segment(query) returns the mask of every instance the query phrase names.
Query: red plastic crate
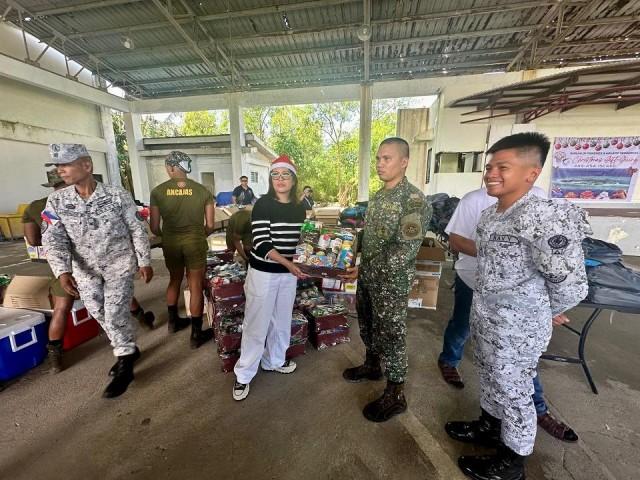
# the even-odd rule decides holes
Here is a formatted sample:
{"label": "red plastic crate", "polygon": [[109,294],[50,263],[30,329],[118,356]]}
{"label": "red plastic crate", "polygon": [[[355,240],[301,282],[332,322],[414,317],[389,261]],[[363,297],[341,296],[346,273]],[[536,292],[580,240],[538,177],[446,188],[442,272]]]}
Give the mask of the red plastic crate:
{"label": "red plastic crate", "polygon": [[97,336],[100,332],[100,327],[97,321],[91,317],[87,310],[81,303],[76,302],[67,317],[64,337],[63,338],[63,350],[68,351],[89,340]]}

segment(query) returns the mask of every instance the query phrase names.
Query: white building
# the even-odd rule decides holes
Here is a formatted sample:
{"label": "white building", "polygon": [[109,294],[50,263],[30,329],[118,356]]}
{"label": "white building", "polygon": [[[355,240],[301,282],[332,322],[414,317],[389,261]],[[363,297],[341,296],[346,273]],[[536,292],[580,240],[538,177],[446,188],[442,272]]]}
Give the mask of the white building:
{"label": "white building", "polygon": [[[231,192],[239,183],[239,178],[234,178],[232,166],[230,136],[226,135],[202,136],[159,138],[143,138],[143,149],[138,154],[143,159],[147,172],[149,190],[168,179],[164,165],[165,156],[173,150],[179,150],[189,155],[192,160],[192,171],[188,176],[206,186],[214,195],[220,192]],[[246,147],[242,147],[242,158],[247,170],[246,175],[249,179],[249,185],[258,196],[268,192],[268,175],[270,163],[277,155],[273,152],[258,138],[248,132],[245,136]],[[148,199],[150,192],[146,190],[136,195],[140,198]]]}

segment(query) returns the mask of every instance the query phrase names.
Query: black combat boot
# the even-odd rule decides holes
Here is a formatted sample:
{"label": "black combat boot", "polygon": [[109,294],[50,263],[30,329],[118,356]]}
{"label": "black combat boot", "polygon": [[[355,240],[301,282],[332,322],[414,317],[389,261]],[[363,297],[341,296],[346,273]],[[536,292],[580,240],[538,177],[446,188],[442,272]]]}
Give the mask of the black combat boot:
{"label": "black combat boot", "polygon": [[169,319],[168,324],[168,329],[169,333],[175,333],[189,326],[191,322],[189,318],[183,318],[178,315],[178,310],[177,305],[169,305],[168,308]]}
{"label": "black combat boot", "polygon": [[192,329],[190,339],[190,345],[192,349],[197,349],[205,343],[213,338],[213,330],[210,328],[203,331],[202,328],[203,321],[201,316],[199,317],[192,317],[191,322]]}
{"label": "black combat boot", "polygon": [[133,368],[135,360],[135,353],[123,356],[119,356],[115,367],[115,373],[112,380],[103,393],[103,398],[114,398],[120,396],[127,390],[128,386],[134,379]]}
{"label": "black combat boot", "polygon": [[365,406],[363,410],[363,415],[369,420],[375,422],[384,422],[396,415],[402,413],[407,410],[407,405],[403,390],[404,383],[398,383],[388,380],[387,385],[381,397]]}
{"label": "black combat boot", "polygon": [[343,377],[347,382],[357,383],[369,380],[374,381],[381,380],[383,376],[380,364],[380,359],[379,355],[371,353],[367,350],[365,363],[360,366],[346,369],[343,373]]}
{"label": "black combat boot", "polygon": [[155,315],[150,311],[145,312],[143,308],[140,305],[136,311],[130,311],[131,315],[138,319],[139,323],[141,326],[150,330],[153,329],[154,325]]}
{"label": "black combat boot", "polygon": [[62,341],[60,340],[54,341],[49,342],[47,346],[48,356],[47,360],[50,373],[55,374],[59,373],[63,369],[62,364],[63,352]]}
{"label": "black combat boot", "polygon": [[[141,353],[138,347],[136,345],[134,353],[133,352],[132,356],[134,363],[140,358],[141,354]],[[113,377],[116,373],[118,367],[119,361],[119,359],[111,368],[109,371],[108,375]]]}
{"label": "black combat boot", "polygon": [[500,445],[496,455],[478,456],[461,456],[458,460],[458,465],[465,475],[475,480],[525,480],[525,469],[524,465],[526,457],[519,455],[504,445]]}
{"label": "black combat boot", "polygon": [[471,443],[488,447],[494,447],[500,443],[501,420],[492,416],[482,408],[480,419],[468,422],[458,421],[449,422],[445,424],[445,429],[449,436],[455,440],[466,443]]}

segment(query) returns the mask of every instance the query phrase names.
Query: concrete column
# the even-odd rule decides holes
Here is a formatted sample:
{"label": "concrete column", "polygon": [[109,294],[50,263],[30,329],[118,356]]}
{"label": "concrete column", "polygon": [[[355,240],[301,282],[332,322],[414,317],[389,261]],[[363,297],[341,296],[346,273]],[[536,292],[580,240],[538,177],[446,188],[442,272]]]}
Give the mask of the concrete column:
{"label": "concrete column", "polygon": [[122,186],[119,163],[112,117],[112,113],[111,108],[100,106],[99,111],[101,119],[102,132],[106,145],[106,151],[105,155],[109,182],[114,185]]}
{"label": "concrete column", "polygon": [[239,94],[233,93],[229,95],[229,118],[230,130],[231,150],[232,170],[234,186],[236,185],[240,176],[247,174],[247,168],[245,159],[241,149],[246,146],[245,137],[244,124],[242,114],[242,110],[239,103]]}
{"label": "concrete column", "polygon": [[368,84],[362,84],[360,88],[360,115],[359,138],[359,160],[358,169],[359,173],[358,190],[358,201],[367,201],[369,198],[369,182],[371,155],[371,135],[372,113],[372,105],[371,86]]}
{"label": "concrete column", "polygon": [[124,119],[132,178],[134,190],[134,198],[148,204],[150,195],[148,174],[146,160],[139,155],[139,151],[143,149],[141,125],[141,118],[140,114],[130,113],[124,113]]}

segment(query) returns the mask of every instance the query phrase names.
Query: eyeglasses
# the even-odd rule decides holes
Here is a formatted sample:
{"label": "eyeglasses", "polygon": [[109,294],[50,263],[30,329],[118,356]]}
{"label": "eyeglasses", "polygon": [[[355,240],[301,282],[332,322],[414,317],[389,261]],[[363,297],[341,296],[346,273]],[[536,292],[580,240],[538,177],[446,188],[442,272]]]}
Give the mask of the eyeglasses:
{"label": "eyeglasses", "polygon": [[292,174],[289,172],[284,172],[280,173],[276,172],[270,172],[270,177],[275,180],[277,179],[284,180],[288,180],[292,178]]}

